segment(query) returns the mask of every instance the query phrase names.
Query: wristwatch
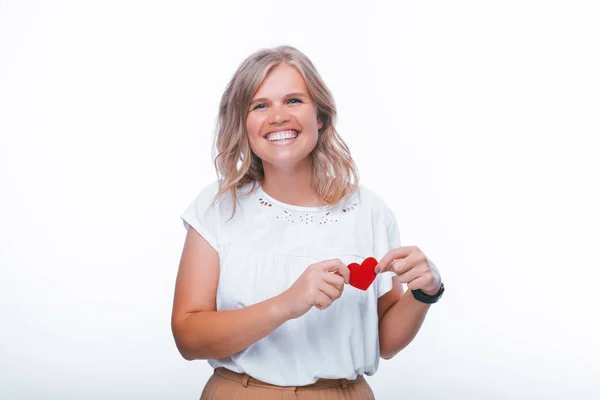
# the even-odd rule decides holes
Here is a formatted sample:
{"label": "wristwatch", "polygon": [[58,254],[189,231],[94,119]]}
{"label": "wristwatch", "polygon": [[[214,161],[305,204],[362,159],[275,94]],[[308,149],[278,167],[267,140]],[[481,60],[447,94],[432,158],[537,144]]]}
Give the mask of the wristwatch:
{"label": "wristwatch", "polygon": [[445,290],[444,285],[445,284],[441,283],[441,286],[438,292],[434,295],[429,295],[425,294],[422,290],[418,289],[414,290],[411,290],[414,298],[417,300],[427,304],[432,304],[438,301],[441,297]]}

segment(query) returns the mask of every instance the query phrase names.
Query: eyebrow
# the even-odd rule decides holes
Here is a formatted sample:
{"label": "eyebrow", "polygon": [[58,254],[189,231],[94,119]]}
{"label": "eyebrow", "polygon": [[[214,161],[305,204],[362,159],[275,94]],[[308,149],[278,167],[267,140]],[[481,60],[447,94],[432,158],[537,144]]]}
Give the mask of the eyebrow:
{"label": "eyebrow", "polygon": [[[284,98],[295,97],[302,97],[307,98],[309,97],[305,94],[300,92],[294,92],[296,93],[291,93],[287,94]],[[258,98],[251,101],[250,105],[252,105],[257,102],[265,101],[269,101],[268,100],[267,98]]]}

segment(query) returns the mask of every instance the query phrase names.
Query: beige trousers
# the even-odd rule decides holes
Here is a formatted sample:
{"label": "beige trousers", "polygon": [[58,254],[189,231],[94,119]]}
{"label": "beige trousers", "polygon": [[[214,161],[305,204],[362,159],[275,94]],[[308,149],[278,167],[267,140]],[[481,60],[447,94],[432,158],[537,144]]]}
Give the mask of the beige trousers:
{"label": "beige trousers", "polygon": [[374,400],[374,395],[369,385],[362,375],[352,381],[344,379],[320,379],[312,385],[304,386],[276,386],[255,379],[246,374],[240,374],[224,368],[217,368],[207,383],[199,400]]}

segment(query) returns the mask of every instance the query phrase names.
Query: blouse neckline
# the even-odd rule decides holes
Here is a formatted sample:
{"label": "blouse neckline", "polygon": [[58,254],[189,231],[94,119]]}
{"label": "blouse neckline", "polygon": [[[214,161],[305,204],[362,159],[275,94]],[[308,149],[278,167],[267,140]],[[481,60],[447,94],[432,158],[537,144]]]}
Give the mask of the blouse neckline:
{"label": "blouse neckline", "polygon": [[304,212],[315,212],[326,211],[331,209],[336,205],[330,205],[332,204],[321,206],[301,206],[288,204],[278,200],[274,198],[264,191],[260,183],[258,186],[258,193],[270,202],[282,208],[289,210]]}

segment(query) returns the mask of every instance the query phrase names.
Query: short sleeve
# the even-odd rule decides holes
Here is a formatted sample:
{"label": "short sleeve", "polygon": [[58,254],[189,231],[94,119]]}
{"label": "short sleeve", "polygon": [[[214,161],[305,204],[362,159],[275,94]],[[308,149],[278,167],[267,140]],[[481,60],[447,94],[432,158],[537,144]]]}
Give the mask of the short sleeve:
{"label": "short sleeve", "polygon": [[389,249],[400,247],[401,243],[399,230],[396,219],[392,211],[388,207],[387,211],[386,224],[386,229],[388,244]]}
{"label": "short sleeve", "polygon": [[[382,239],[385,243],[379,256],[378,261],[390,250],[401,246],[400,235],[396,219],[390,208],[384,205],[384,234]],[[381,297],[392,289],[392,279],[395,274],[391,271],[389,271],[377,275],[377,287],[378,297]]]}
{"label": "short sleeve", "polygon": [[218,181],[216,181],[201,190],[194,200],[190,203],[186,210],[182,213],[180,217],[186,230],[191,226],[217,251],[218,239],[219,203],[212,204],[214,197],[218,191]]}

